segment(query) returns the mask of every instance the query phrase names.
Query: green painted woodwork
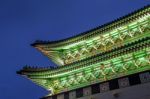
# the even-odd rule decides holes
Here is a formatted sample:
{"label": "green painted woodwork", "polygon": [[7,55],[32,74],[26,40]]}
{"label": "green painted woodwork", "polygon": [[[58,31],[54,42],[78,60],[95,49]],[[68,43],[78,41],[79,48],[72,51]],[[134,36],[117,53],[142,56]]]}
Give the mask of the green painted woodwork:
{"label": "green painted woodwork", "polygon": [[[132,47],[125,47],[126,51],[125,49],[124,52],[118,49],[116,52],[118,52],[118,54],[119,55],[115,57],[114,55],[117,54],[117,53],[111,52],[113,53],[104,54],[101,59],[97,57],[92,59],[89,59],[88,62],[94,62],[92,63],[87,63],[86,65],[82,66],[83,65],[74,64],[71,69],[71,66],[67,66],[55,69],[43,70],[36,71],[36,69],[33,73],[32,69],[24,71],[23,75],[24,74],[25,75],[32,80],[33,79],[36,83],[36,80],[41,82],[42,83],[38,82],[38,84],[46,86],[47,91],[48,90],[52,90],[54,94],[62,92],[62,91],[71,90],[89,85],[93,83],[101,82],[112,79],[124,76],[143,71],[148,70],[150,70],[150,37],[149,39],[136,44],[137,45],[132,44],[132,46],[130,45]],[[110,55],[114,56],[114,58],[112,57],[109,58]],[[105,57],[109,57],[106,59],[104,59]],[[103,57],[104,60],[101,60]],[[97,61],[97,62],[94,61],[98,60]],[[64,67],[69,67],[67,68]]]}
{"label": "green painted woodwork", "polygon": [[[141,40],[140,40],[137,42],[132,43],[116,49],[110,51],[105,53],[99,54],[95,56],[88,59],[79,61],[75,63],[70,64],[62,67],[60,67],[53,69],[43,69],[45,70],[40,69],[30,68],[24,69],[24,73],[27,74],[28,74],[29,71],[29,75],[38,75],[38,77],[40,72],[42,75],[49,74],[50,77],[54,77],[52,76],[57,75],[62,72],[67,73],[67,71],[71,72],[69,71],[74,70],[78,68],[84,67],[90,64],[94,64],[102,61],[111,59],[128,53],[132,53],[138,51],[140,49],[147,48],[149,46],[150,42],[150,37],[149,37]],[[31,71],[36,71],[34,72]],[[39,72],[36,72],[37,71]]]}
{"label": "green painted woodwork", "polygon": [[98,28],[84,34],[70,38],[60,41],[52,43],[40,44],[42,43],[36,44],[34,46],[51,59],[59,66],[54,68],[38,68],[26,66],[21,70],[18,73],[25,76],[37,84],[51,92],[49,95],[57,94],[63,92],[76,89],[77,88],[84,87],[93,84],[109,80],[116,78],[121,77],[148,70],[150,70],[150,7],[148,6],[134,13],[127,17],[125,17],[108,25]]}

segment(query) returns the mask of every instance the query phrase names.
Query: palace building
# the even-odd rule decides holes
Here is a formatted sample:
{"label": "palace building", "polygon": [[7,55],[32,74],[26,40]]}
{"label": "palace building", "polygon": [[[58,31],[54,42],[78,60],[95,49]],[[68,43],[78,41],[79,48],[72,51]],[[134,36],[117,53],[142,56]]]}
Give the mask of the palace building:
{"label": "palace building", "polygon": [[111,22],[82,33],[78,35],[61,40],[55,41],[37,41],[31,45],[40,51],[46,56],[50,59],[57,64],[57,66],[43,67],[38,67],[26,66],[21,70],[17,72],[17,73],[26,77],[38,85],[48,90],[49,94],[40,99],[117,99],[150,99],[150,5],[148,5],[127,15],[117,19]]}

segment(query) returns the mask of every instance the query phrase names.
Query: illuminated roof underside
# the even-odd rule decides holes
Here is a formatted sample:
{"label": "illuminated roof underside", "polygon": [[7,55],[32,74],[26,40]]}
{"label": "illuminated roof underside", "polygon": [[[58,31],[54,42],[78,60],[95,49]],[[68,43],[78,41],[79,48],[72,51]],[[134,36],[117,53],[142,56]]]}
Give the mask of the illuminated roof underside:
{"label": "illuminated roof underside", "polygon": [[[88,58],[99,53],[105,52],[105,51],[113,49],[115,47],[113,46],[118,47],[128,43],[132,40],[133,41],[137,40],[142,36],[144,36],[143,32],[147,30],[143,30],[146,29],[147,29],[150,18],[150,7],[148,6],[147,6],[128,15],[120,18],[107,24],[101,26],[86,32],[73,37],[58,41],[49,42],[43,41],[38,41],[33,44],[32,45],[39,50],[45,55],[47,56],[58,65],[61,66],[65,66],[63,65],[69,64],[73,62]],[[108,47],[109,45],[109,49]]]}
{"label": "illuminated roof underside", "polygon": [[70,38],[63,40],[52,42],[37,42],[32,45],[41,51],[56,63],[61,66],[53,68],[35,68],[28,66],[25,67],[20,71],[18,73],[25,76],[30,79],[34,82],[52,92],[51,94],[56,94],[67,91],[93,84],[128,75],[147,70],[150,70],[150,6],[147,6],[127,16],[121,18],[108,24],[99,27],[92,30]]}

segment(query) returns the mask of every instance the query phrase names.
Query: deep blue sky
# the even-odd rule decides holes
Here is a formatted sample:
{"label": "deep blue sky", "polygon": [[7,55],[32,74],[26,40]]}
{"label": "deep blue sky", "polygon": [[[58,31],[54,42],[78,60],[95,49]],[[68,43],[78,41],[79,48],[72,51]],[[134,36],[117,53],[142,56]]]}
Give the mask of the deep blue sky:
{"label": "deep blue sky", "polygon": [[35,0],[17,0],[19,1],[13,0],[0,0],[0,99],[36,99],[47,94],[46,90],[34,84],[30,81],[16,74],[16,71],[21,69],[24,65],[39,66],[52,66],[54,65],[48,58],[44,56],[38,51],[29,45],[38,39],[45,40],[56,40],[72,36],[85,31],[113,20],[117,18],[144,6],[147,5],[149,0],[39,0],[41,1]]}

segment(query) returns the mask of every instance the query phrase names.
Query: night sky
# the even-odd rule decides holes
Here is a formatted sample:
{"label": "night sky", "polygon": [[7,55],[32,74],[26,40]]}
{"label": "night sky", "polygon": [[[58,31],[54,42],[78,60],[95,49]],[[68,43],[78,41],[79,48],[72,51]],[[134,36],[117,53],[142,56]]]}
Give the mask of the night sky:
{"label": "night sky", "polygon": [[29,44],[33,43],[36,40],[56,40],[61,39],[75,35],[88,30],[106,23],[116,19],[117,18],[127,14],[146,5],[150,3],[150,0],[39,0],[17,0],[19,1],[13,0],[0,0],[0,99],[37,99],[47,94],[46,90],[36,85],[29,80],[21,76],[16,74],[16,71],[20,70],[24,66],[26,65],[43,67],[46,66],[53,66],[56,65]]}

